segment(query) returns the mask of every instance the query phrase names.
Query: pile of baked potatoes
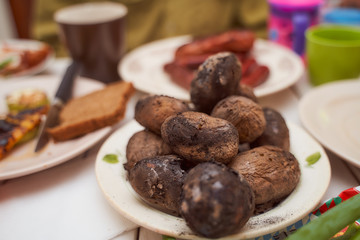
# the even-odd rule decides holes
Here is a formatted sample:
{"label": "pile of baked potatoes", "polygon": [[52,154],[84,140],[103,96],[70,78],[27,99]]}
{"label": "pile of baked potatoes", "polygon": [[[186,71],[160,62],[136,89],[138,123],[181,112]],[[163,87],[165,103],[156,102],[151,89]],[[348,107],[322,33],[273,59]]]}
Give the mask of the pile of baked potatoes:
{"label": "pile of baked potatoes", "polygon": [[300,169],[297,159],[289,152],[290,144],[288,127],[280,113],[273,109],[260,106],[252,89],[241,83],[241,65],[235,55],[229,52],[222,52],[211,56],[201,65],[191,85],[189,102],[162,95],[146,95],[137,102],[135,109],[135,120],[145,128],[141,131],[137,132],[129,139],[126,151],[127,163],[123,165],[127,171],[130,184],[146,203],[155,208],[166,213],[184,218],[188,226],[198,235],[209,238],[218,238],[238,232],[254,214],[260,214],[274,207],[291,193],[298,184],[300,177]]}

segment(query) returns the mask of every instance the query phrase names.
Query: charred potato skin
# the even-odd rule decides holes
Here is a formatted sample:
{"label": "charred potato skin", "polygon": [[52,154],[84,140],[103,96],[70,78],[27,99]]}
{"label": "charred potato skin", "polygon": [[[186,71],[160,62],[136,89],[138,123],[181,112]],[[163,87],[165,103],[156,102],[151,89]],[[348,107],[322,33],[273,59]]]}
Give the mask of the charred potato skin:
{"label": "charred potato skin", "polygon": [[199,68],[196,76],[191,83],[190,93],[191,101],[195,106],[196,110],[202,112],[209,114],[218,101],[228,96],[236,94],[241,76],[241,65],[237,58],[233,53],[227,52],[223,52],[210,56]]}
{"label": "charred potato skin", "polygon": [[136,163],[134,167],[129,172],[129,182],[137,194],[148,204],[156,209],[174,216],[179,216],[180,198],[181,195],[183,182],[186,175],[186,171],[182,169],[182,165],[183,159],[175,155],[167,155],[163,156],[158,156],[151,158],[146,158]]}
{"label": "charred potato skin", "polygon": [[181,197],[180,213],[187,223],[190,228],[199,235],[209,238],[217,238],[232,234],[240,230],[246,223],[253,213],[254,207],[254,197],[252,189],[245,179],[235,171],[220,163],[216,162],[208,162],[199,164],[189,172],[184,181],[183,190]]}
{"label": "charred potato skin", "polygon": [[251,143],[250,142],[250,147],[253,148],[260,146],[267,145],[271,145],[279,147],[285,150],[289,151],[290,147],[289,129],[288,128],[286,122],[280,113],[271,108],[265,107],[263,109],[266,121],[266,126],[265,130],[261,136],[260,136]]}
{"label": "charred potato skin", "polygon": [[261,146],[238,154],[228,166],[235,170],[245,178],[253,189],[255,195],[256,213],[260,213],[266,211],[274,206],[288,196],[295,188],[299,184],[301,173],[298,161],[292,153],[278,147],[269,145],[267,146]]}
{"label": "charred potato skin", "polygon": [[239,96],[230,96],[218,102],[211,112],[211,116],[224,119],[230,122],[237,128],[239,135],[239,143],[249,143],[253,141],[258,137],[264,132],[266,126],[266,122],[264,114],[262,109],[260,105],[249,99],[245,97]]}
{"label": "charred potato skin", "polygon": [[246,97],[257,103],[259,102],[258,99],[255,94],[253,88],[247,85],[239,83],[239,85],[237,91],[235,95]]}
{"label": "charred potato skin", "polygon": [[126,157],[127,161],[124,165],[125,170],[130,170],[137,162],[145,158],[153,157],[163,155],[168,155],[172,153],[171,148],[165,143],[161,137],[152,132],[145,129],[135,133],[129,140],[126,149]]}
{"label": "charred potato skin", "polygon": [[212,161],[216,161],[224,163],[230,162],[236,155],[238,151],[238,134],[236,128],[229,122],[225,120],[211,117],[205,113],[195,112],[184,112],[173,116],[172,116],[165,120],[161,129],[161,134],[163,139],[171,148],[174,152],[189,161],[197,162]]}
{"label": "charred potato skin", "polygon": [[161,131],[161,126],[165,119],[170,116],[174,114],[190,110],[189,105],[185,102],[175,98],[167,96],[161,95],[148,95],[138,100],[135,106],[135,120],[139,123],[146,128],[159,135]]}

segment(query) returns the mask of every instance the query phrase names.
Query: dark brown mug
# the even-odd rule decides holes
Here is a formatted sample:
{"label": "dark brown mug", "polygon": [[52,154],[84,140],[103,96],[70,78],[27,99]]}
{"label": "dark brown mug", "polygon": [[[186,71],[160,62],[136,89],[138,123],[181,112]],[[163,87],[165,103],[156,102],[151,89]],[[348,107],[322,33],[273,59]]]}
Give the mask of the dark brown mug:
{"label": "dark brown mug", "polygon": [[77,4],[59,10],[55,13],[54,18],[59,27],[61,40],[66,46],[73,60],[80,63],[80,75],[86,77],[98,80],[107,83],[113,82],[119,80],[118,65],[125,51],[125,20],[127,13],[127,9],[125,5],[118,3],[104,2]]}

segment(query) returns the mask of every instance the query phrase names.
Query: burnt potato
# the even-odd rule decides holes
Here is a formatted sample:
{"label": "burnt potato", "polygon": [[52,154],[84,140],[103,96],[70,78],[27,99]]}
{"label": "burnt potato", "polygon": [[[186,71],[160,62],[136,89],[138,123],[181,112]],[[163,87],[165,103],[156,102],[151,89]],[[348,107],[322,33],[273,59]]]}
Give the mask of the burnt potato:
{"label": "burnt potato", "polygon": [[213,162],[202,163],[191,169],[185,178],[181,198],[180,212],[189,227],[196,233],[204,237],[211,238],[218,238],[235,233],[241,229],[252,215],[254,208],[254,197],[252,189],[245,179],[235,171],[222,164]]}
{"label": "burnt potato", "polygon": [[237,57],[233,53],[227,52],[222,52],[217,54],[213,55],[206,59],[202,65],[200,65],[196,76],[191,83],[190,93],[191,101],[194,105],[197,111],[203,112],[209,114],[217,102],[226,97],[236,93],[241,76],[241,66]]}
{"label": "burnt potato", "polygon": [[239,83],[239,85],[237,91],[235,95],[246,97],[252,100],[257,103],[258,103],[258,99],[255,94],[252,87],[248,86],[249,85]]}
{"label": "burnt potato", "polygon": [[175,153],[192,162],[216,161],[224,163],[230,162],[236,155],[238,151],[238,133],[236,128],[228,121],[218,118],[211,117],[205,113],[195,112],[184,112],[179,114],[171,116],[165,120],[161,128],[161,135],[163,139],[171,148]]}
{"label": "burnt potato", "polygon": [[136,163],[134,167],[129,170],[129,181],[134,190],[136,191],[143,200],[151,206],[161,211],[175,216],[179,216],[179,211],[180,197],[182,189],[183,181],[186,175],[186,171],[182,169],[182,165],[183,159],[174,155],[166,155],[164,156],[158,156],[150,158],[146,158]]}
{"label": "burnt potato", "polygon": [[167,117],[174,114],[190,110],[190,109],[187,103],[178,99],[172,97],[160,95],[150,95],[140,99],[136,104],[135,109],[135,120],[139,123],[146,128],[159,135],[160,135],[160,131],[161,125]]}
{"label": "burnt potato", "polygon": [[127,161],[124,165],[125,169],[128,170],[132,168],[137,162],[145,158],[171,154],[172,152],[171,148],[165,143],[161,137],[152,132],[145,129],[141,131],[135,133],[129,140],[126,149],[126,155]]}
{"label": "burnt potato", "polygon": [[276,205],[289,195],[296,187],[300,179],[300,174],[301,174],[298,161],[293,154],[285,150],[275,146],[261,146],[238,154],[234,160],[228,165],[242,175],[249,183],[255,194],[255,212],[260,213],[268,210]]}
{"label": "burnt potato", "polygon": [[275,110],[264,106],[263,111],[265,116],[266,122],[266,126],[265,130],[262,135],[257,138],[254,142],[250,143],[250,147],[252,148],[265,145],[271,145],[279,147],[285,150],[289,151],[290,147],[289,130],[285,121],[281,114]]}
{"label": "burnt potato", "polygon": [[220,101],[214,108],[211,113],[211,117],[221,118],[226,120],[230,122],[237,128],[239,136],[239,143],[248,143],[253,141],[263,133],[265,129],[266,123],[265,117],[262,109],[260,105],[249,99],[245,97],[239,96],[230,96]]}

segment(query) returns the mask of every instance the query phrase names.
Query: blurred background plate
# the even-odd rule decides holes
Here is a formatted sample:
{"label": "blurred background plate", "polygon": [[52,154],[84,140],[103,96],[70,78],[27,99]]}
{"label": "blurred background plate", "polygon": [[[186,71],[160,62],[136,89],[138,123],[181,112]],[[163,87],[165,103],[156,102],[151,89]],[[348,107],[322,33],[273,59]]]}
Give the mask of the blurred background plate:
{"label": "blurred background plate", "polygon": [[343,80],[324,84],[310,90],[301,99],[299,105],[299,112],[302,123],[309,132],[328,149],[350,163],[360,168],[360,79],[354,80]]}
{"label": "blurred background plate", "polygon": [[19,64],[23,67],[8,75],[4,75],[1,70],[3,68],[0,68],[0,80],[5,80],[18,78],[22,78],[37,74],[45,70],[49,65],[54,60],[55,56],[54,50],[47,44],[39,41],[34,40],[22,39],[9,39],[5,40],[0,40],[0,65],[5,61],[10,58],[14,61],[10,64],[16,65]]}
{"label": "blurred background plate", "polygon": [[[36,138],[30,141],[14,148],[6,157],[0,160],[0,180],[8,179],[25,175],[44,170],[57,165],[70,159],[82,153],[99,141],[111,131],[112,127],[106,127],[99,130],[85,135],[85,136],[62,142],[55,143],[51,140],[41,151],[34,153]],[[51,75],[45,75],[43,76],[37,76],[26,79],[11,81],[0,81],[0,114],[6,114],[8,110],[6,105],[5,98],[6,94],[15,90],[26,88],[34,88],[42,90],[46,92],[49,99],[51,101],[61,80],[61,76]],[[80,96],[102,88],[104,87],[104,84],[98,81],[80,77],[75,80],[73,95],[76,96]]]}
{"label": "blurred background plate", "polygon": [[[184,100],[190,100],[189,92],[173,82],[163,70],[164,64],[172,61],[175,50],[180,46],[193,40],[191,36],[182,36],[155,41],[139,47],[126,55],[120,63],[118,68],[120,74],[124,80],[132,82],[137,89],[148,93],[157,94],[161,94],[170,96]],[[301,58],[292,51],[275,43],[260,39],[256,39],[252,52],[258,64],[266,65],[270,70],[270,76],[265,82],[254,89],[254,93],[258,97],[266,96],[282,90],[294,84],[300,79],[304,72],[304,67]]]}
{"label": "blurred background plate", "polygon": [[[289,129],[291,146],[290,150],[295,156],[298,159],[301,171],[301,176],[299,184],[289,196],[277,206],[271,210],[262,214],[251,217],[245,226],[237,234],[223,239],[244,239],[253,238],[270,234],[282,230],[291,225],[307,217],[309,213],[317,207],[326,191],[329,184],[331,172],[328,158],[323,148],[308,134],[303,129],[292,123],[287,122]],[[108,201],[118,212],[131,221],[139,225],[158,233],[166,235],[178,237],[182,239],[200,239],[188,227],[183,219],[166,214],[148,206],[138,195],[132,188],[127,178],[127,172],[122,165],[126,162],[126,148],[129,138],[135,133],[143,129],[143,127],[133,120],[116,131],[104,142],[97,155],[95,169],[98,183],[103,193]],[[316,152],[320,152],[321,156],[320,160],[311,166],[307,165],[306,158]],[[108,154],[117,154],[120,162],[113,164],[103,161],[103,157]]]}

